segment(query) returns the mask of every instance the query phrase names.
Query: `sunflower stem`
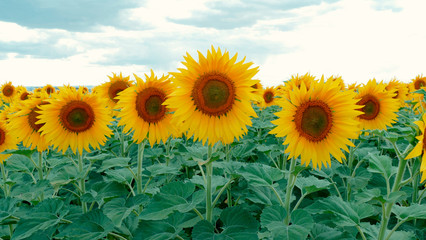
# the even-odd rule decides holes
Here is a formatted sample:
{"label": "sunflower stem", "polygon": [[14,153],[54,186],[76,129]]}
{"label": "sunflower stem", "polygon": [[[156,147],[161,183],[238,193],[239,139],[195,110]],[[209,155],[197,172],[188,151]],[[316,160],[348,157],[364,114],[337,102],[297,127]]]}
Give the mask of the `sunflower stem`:
{"label": "sunflower stem", "polygon": [[39,152],[38,159],[38,161],[39,159],[38,164],[39,162],[38,167],[39,180],[43,180],[43,152]]}
{"label": "sunflower stem", "polygon": [[212,162],[210,161],[212,153],[212,148],[209,144],[208,151],[208,161],[206,165],[206,220],[212,223],[212,215],[214,205],[213,207],[212,205],[212,182],[213,169]]}
{"label": "sunflower stem", "polygon": [[4,165],[4,162],[0,162],[0,164],[3,180],[3,189],[5,198],[7,198],[9,195],[8,186],[6,182],[7,182],[7,177]]}
{"label": "sunflower stem", "polygon": [[138,146],[137,165],[137,177],[136,181],[137,185],[137,194],[141,194],[143,193],[142,184],[142,172],[143,156],[146,143],[146,140],[143,140]]}
{"label": "sunflower stem", "polygon": [[[397,156],[399,161],[397,174],[394,181],[391,191],[391,193],[394,192],[399,191],[400,187],[400,184],[404,173],[407,162],[402,156],[403,154],[404,156],[407,151],[407,149],[402,155],[400,152],[398,148],[394,142],[389,141],[392,145],[395,150]],[[382,215],[381,224],[378,237],[377,239],[380,240],[384,240],[387,227],[391,213],[392,205],[393,207],[394,202],[387,202],[384,205],[383,209],[382,207]]]}
{"label": "sunflower stem", "polygon": [[296,163],[296,159],[294,156],[292,159],[291,157],[290,167],[289,171],[286,191],[284,208],[285,208],[287,214],[284,223],[288,226],[291,220],[291,214],[290,209],[291,197],[294,186],[296,179],[296,175],[294,174]]}
{"label": "sunflower stem", "polygon": [[[78,155],[78,169],[80,174],[83,175],[82,178],[79,183],[79,186],[81,194],[80,196],[83,196],[85,193],[85,177],[83,174],[83,154],[81,153],[79,154]],[[87,203],[81,201],[82,205],[82,209],[83,213],[87,213]]]}
{"label": "sunflower stem", "polygon": [[119,137],[120,139],[120,149],[121,155],[122,157],[126,157],[125,154],[126,156],[125,152],[124,139],[124,136],[125,138],[123,130],[124,126],[121,126],[120,129]]}

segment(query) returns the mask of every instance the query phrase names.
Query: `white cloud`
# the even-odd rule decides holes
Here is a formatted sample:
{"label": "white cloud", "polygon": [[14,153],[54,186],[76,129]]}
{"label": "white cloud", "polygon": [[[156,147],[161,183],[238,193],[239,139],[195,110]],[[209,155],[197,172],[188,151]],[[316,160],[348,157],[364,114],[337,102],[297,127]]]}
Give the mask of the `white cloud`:
{"label": "white cloud", "polygon": [[112,72],[118,73],[122,72],[125,76],[132,75],[130,79],[134,79],[133,73],[142,74],[147,72],[150,70],[145,66],[140,65],[120,66],[106,66],[98,65],[85,61],[80,58],[54,59],[37,59],[29,57],[23,58],[14,58],[14,56],[10,56],[10,58],[4,60],[0,60],[0,67],[2,70],[2,77],[3,81],[12,81],[13,85],[34,86],[38,86],[47,84],[51,84],[55,86],[61,86],[65,84],[69,84],[74,86],[81,85],[87,86],[92,85],[98,85],[108,81],[107,75],[111,75]]}
{"label": "white cloud", "polygon": [[21,26],[15,23],[8,22],[4,22],[0,21],[0,42],[37,42],[42,40],[46,38],[46,35],[36,30],[29,29]]}
{"label": "white cloud", "polygon": [[[397,5],[403,9],[397,13],[390,10],[377,11],[373,9],[373,2],[365,0],[359,1],[344,0],[333,4],[325,4],[303,8],[295,10],[299,16],[313,15],[311,22],[301,25],[293,31],[277,34],[284,46],[291,46],[295,49],[290,53],[269,56],[266,61],[261,64],[262,68],[260,75],[269,85],[277,85],[290,78],[292,74],[309,72],[318,76],[341,75],[346,83],[359,82],[365,82],[374,77],[379,80],[389,80],[395,76],[406,83],[424,70],[426,50],[424,46],[426,39],[426,33],[421,30],[423,23],[419,20],[420,10],[426,7],[425,2],[413,1],[401,2]],[[337,8],[331,11],[327,11],[323,14],[317,14],[328,8]]]}

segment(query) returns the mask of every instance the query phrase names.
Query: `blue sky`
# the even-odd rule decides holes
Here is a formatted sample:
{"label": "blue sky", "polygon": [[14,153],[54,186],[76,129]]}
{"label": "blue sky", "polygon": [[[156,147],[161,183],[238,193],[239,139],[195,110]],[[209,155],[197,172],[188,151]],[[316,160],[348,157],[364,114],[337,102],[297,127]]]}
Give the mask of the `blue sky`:
{"label": "blue sky", "polygon": [[348,83],[362,83],[374,78],[387,81],[395,77],[407,83],[418,74],[425,74],[426,64],[426,33],[424,26],[425,0],[328,0],[324,1],[304,0],[268,0],[264,1],[244,0],[149,0],[145,1],[127,0],[84,0],[0,0],[0,85],[9,80],[15,85],[33,86],[51,84],[58,86],[65,84],[78,85],[98,85],[108,80],[107,75],[121,72],[125,75],[143,75],[151,70],[160,75],[176,71],[186,52],[196,56],[197,50],[205,54],[211,45],[228,50],[232,56],[236,52],[241,60],[244,56],[261,70],[256,76],[266,86],[277,85],[297,74],[310,73],[317,76],[339,75]]}

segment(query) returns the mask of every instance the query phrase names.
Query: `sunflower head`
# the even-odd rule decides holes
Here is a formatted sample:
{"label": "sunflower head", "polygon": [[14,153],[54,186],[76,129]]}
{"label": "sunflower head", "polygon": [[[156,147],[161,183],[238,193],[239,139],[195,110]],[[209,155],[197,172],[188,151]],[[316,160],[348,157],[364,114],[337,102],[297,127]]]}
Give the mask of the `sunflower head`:
{"label": "sunflower head", "polygon": [[337,82],[331,81],[324,82],[324,78],[319,82],[313,82],[308,89],[302,81],[300,88],[296,87],[291,91],[289,91],[290,98],[279,102],[283,110],[275,114],[280,118],[271,122],[277,126],[270,132],[278,137],[286,137],[283,145],[288,145],[285,152],[290,154],[289,158],[296,158],[300,156],[302,164],[309,165],[311,160],[314,168],[320,167],[323,165],[327,166],[331,164],[330,154],[338,160],[345,159],[345,155],[342,153],[341,149],[348,151],[347,145],[354,146],[350,140],[358,137],[359,128],[359,124],[356,117],[362,113],[357,110],[356,100],[354,98],[355,93],[352,91],[342,91]]}
{"label": "sunflower head", "polygon": [[305,88],[309,89],[312,84],[312,83],[317,82],[317,81],[314,76],[313,76],[308,73],[304,74],[306,75],[299,76],[298,74],[296,75],[292,75],[290,80],[286,81],[284,84],[283,91],[282,89],[283,96],[288,100],[290,95],[289,92],[296,88],[300,89],[301,86],[303,82],[303,84],[305,87]]}
{"label": "sunflower head", "polygon": [[341,90],[344,90],[345,88],[345,84],[341,76],[333,76],[329,77],[327,81],[333,81],[337,83]]}
{"label": "sunflower head", "polygon": [[0,91],[1,89],[1,96],[4,102],[9,103],[13,100],[16,94],[16,90],[14,86],[13,86],[11,82],[7,82],[2,85]]}
{"label": "sunflower head", "polygon": [[275,87],[267,87],[269,88],[265,88],[262,92],[262,99],[259,104],[259,107],[264,108],[274,105],[277,105],[277,98],[278,92]]}
{"label": "sunflower head", "polygon": [[408,98],[408,90],[407,85],[401,82],[396,79],[393,79],[386,85],[385,89],[392,94],[394,94],[393,98],[396,99],[398,99],[400,104],[400,107],[404,106],[405,102]]}
{"label": "sunflower head", "polygon": [[423,75],[417,75],[416,78],[412,79],[412,81],[410,85],[410,92],[412,92],[420,89],[424,87],[426,87],[426,77],[423,77]]}
{"label": "sunflower head", "polygon": [[359,92],[356,97],[357,101],[357,105],[359,105],[361,110],[364,113],[358,117],[363,129],[381,129],[385,130],[387,126],[391,126],[392,123],[394,123],[397,117],[397,112],[399,109],[399,100],[394,98],[395,93],[391,93],[385,90],[386,85],[381,82],[377,83],[375,79],[371,79],[365,86],[359,88]]}
{"label": "sunflower head", "polygon": [[357,92],[359,87],[360,87],[360,84],[359,84],[355,82],[356,83],[349,84],[347,85],[346,90],[350,90],[356,92]]}
{"label": "sunflower head", "polygon": [[[113,73],[113,77],[109,76],[108,75],[109,81],[104,83],[103,84],[96,87],[96,94],[103,98],[108,99],[108,106],[112,109],[114,109],[118,100],[117,95],[122,91],[133,85],[133,83],[129,80],[131,76],[123,77],[121,72],[119,75]],[[114,115],[118,115],[116,111],[114,111]]]}
{"label": "sunflower head", "polygon": [[261,102],[263,98],[262,94],[264,89],[263,90],[263,86],[260,81],[261,80],[253,80],[257,82],[251,86],[252,88],[252,93],[254,93],[256,98],[252,100],[254,101],[252,102],[259,103]]}
{"label": "sunflower head", "polygon": [[252,79],[258,71],[258,68],[249,68],[253,63],[244,63],[245,59],[237,63],[237,54],[230,58],[228,51],[222,52],[219,47],[217,51],[213,46],[207,53],[206,57],[198,51],[198,61],[194,60],[188,53],[184,58],[186,62],[181,62],[187,69],[179,68],[179,72],[171,73],[177,86],[170,98],[166,100],[165,104],[169,107],[176,110],[174,114],[174,122],[178,125],[182,125],[183,131],[205,143],[212,145],[219,141],[225,144],[233,142],[235,138],[240,138],[247,130],[246,125],[251,125],[251,117],[256,115],[251,105],[251,100],[256,98],[252,87],[257,82]]}
{"label": "sunflower head", "polygon": [[55,87],[54,87],[50,84],[45,85],[42,89],[42,91],[48,94],[49,95],[55,93],[56,91]]}
{"label": "sunflower head", "polygon": [[9,124],[11,133],[18,137],[18,141],[22,141],[23,145],[31,149],[36,149],[40,152],[47,150],[49,145],[47,140],[41,134],[40,130],[44,123],[38,123],[41,109],[40,110],[40,106],[50,104],[47,100],[49,96],[46,92],[42,92],[41,96],[36,98],[32,98],[22,102],[22,103],[17,111],[10,115],[10,122]]}
{"label": "sunflower head", "polygon": [[70,147],[75,154],[77,150],[81,155],[84,150],[91,152],[89,145],[96,149],[100,148],[100,145],[105,143],[107,136],[111,136],[112,132],[108,127],[112,119],[104,101],[97,96],[89,93],[84,95],[82,91],[77,91],[66,87],[62,87],[59,94],[54,96],[54,98],[46,100],[48,104],[37,106],[41,110],[35,112],[41,114],[36,118],[41,119],[34,124],[43,124],[39,130],[54,147],[64,152]]}
{"label": "sunflower head", "polygon": [[117,97],[118,101],[116,108],[121,110],[118,113],[119,121],[118,126],[124,126],[124,132],[128,132],[133,131],[133,140],[139,143],[146,138],[148,138],[151,146],[162,141],[165,143],[169,137],[176,131],[175,126],[170,123],[172,110],[163,104],[173,90],[173,86],[168,76],[157,77],[151,69],[151,75],[149,76],[145,74],[145,81],[136,75],[134,75],[136,79],[136,85],[133,85],[119,92]]}
{"label": "sunflower head", "polygon": [[426,149],[426,136],[425,132],[426,124],[426,114],[423,114],[421,119],[418,121],[413,122],[419,127],[420,133],[416,138],[418,142],[411,152],[407,155],[405,159],[409,159],[420,156],[421,154],[421,163],[420,170],[422,173],[421,182],[422,182],[426,180],[426,153],[425,155]]}
{"label": "sunflower head", "polygon": [[0,158],[1,161],[4,161],[7,157],[2,154],[1,153],[4,152],[6,150],[10,150],[17,149],[18,140],[15,135],[11,134],[9,130],[9,127],[2,121],[0,121],[0,153],[2,155]]}

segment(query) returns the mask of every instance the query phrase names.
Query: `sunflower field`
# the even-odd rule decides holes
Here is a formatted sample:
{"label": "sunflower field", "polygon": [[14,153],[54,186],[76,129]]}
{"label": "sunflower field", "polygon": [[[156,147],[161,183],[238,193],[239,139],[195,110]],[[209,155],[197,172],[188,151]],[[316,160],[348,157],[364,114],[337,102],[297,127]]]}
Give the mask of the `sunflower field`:
{"label": "sunflower field", "polygon": [[233,239],[237,240],[266,239],[315,240],[370,239],[387,240],[426,239],[426,155],[426,117],[425,112],[426,78],[418,74],[409,84],[395,79],[385,82],[372,79],[364,84],[346,85],[341,76],[317,77],[309,74],[293,76],[279,86],[264,88],[256,77],[259,67],[226,51],[212,47],[205,55],[198,51],[198,60],[186,53],[180,69],[158,77],[153,71],[133,78],[114,72],[105,83],[91,88],[66,85],[59,87],[49,85],[31,90],[6,82],[1,85],[0,132],[0,239],[22,240],[69,239],[87,240],[102,239],[142,239],[146,240],[187,239]]}

